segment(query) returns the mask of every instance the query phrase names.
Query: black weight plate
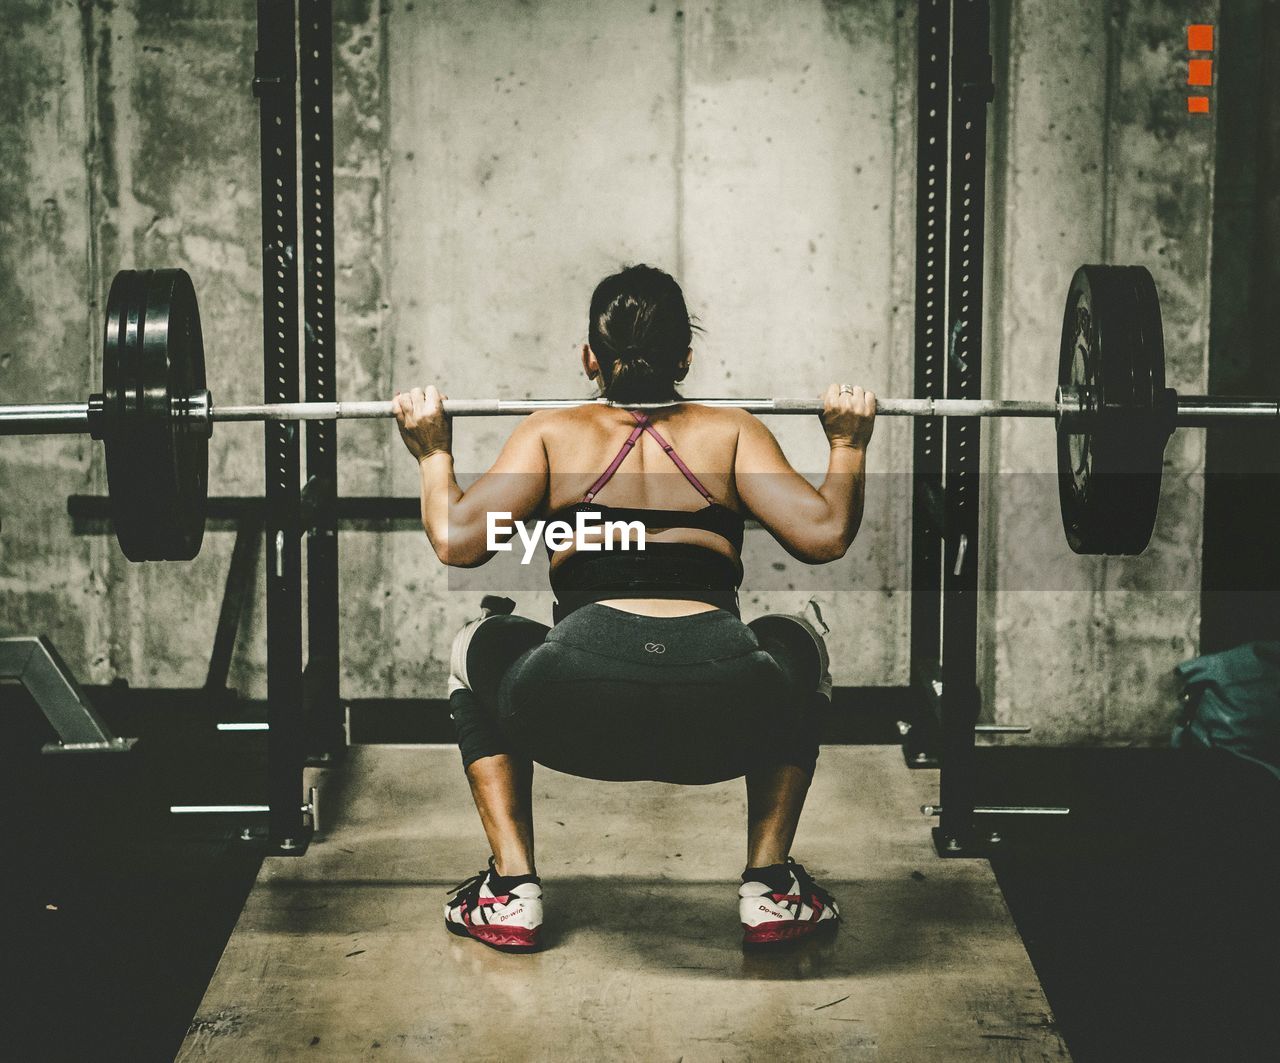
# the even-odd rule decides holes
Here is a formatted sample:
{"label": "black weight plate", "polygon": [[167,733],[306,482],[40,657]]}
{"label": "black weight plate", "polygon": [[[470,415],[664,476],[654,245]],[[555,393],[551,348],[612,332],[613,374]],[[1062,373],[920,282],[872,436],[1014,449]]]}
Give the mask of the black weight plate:
{"label": "black weight plate", "polygon": [[1075,432],[1059,431],[1058,456],[1061,519],[1070,547],[1079,554],[1125,553],[1136,536],[1132,526],[1144,516],[1135,510],[1123,475],[1131,462],[1131,430],[1126,426],[1134,414],[1151,408],[1150,383],[1144,384],[1145,359],[1138,350],[1140,335],[1135,322],[1133,287],[1125,267],[1085,266],[1076,271],[1067,295],[1060,350],[1059,383],[1081,390],[1087,412],[1084,425]]}
{"label": "black weight plate", "polygon": [[109,294],[104,355],[104,437],[113,522],[122,551],[131,561],[191,559],[202,543],[207,494],[207,432],[183,414],[180,400],[204,387],[204,361],[198,307],[189,276],[180,269],[142,272],[124,271],[117,275]]}

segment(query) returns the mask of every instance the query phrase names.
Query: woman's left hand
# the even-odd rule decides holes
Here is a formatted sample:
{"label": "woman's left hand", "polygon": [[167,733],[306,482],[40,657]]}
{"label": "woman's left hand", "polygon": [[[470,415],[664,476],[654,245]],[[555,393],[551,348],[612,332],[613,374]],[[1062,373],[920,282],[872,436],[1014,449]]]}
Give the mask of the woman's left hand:
{"label": "woman's left hand", "polygon": [[393,412],[396,418],[401,436],[407,448],[419,461],[433,453],[449,453],[451,449],[451,422],[443,407],[445,396],[432,385],[425,389],[415,388],[407,393],[397,393],[393,402]]}

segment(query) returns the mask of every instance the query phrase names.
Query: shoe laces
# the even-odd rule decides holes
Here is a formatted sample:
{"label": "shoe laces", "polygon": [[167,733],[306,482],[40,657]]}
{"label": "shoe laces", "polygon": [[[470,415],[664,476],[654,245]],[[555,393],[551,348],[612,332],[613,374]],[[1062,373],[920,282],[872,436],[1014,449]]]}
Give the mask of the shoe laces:
{"label": "shoe laces", "polygon": [[796,880],[802,892],[815,896],[825,905],[830,906],[834,901],[834,896],[824,888],[818,885],[812,876],[807,872],[805,868],[791,857],[787,857],[785,864]]}
{"label": "shoe laces", "polygon": [[495,869],[495,859],[491,856],[486,868],[465,880],[457,886],[448,891],[447,896],[456,896],[458,901],[466,903],[469,908],[477,907],[480,889]]}

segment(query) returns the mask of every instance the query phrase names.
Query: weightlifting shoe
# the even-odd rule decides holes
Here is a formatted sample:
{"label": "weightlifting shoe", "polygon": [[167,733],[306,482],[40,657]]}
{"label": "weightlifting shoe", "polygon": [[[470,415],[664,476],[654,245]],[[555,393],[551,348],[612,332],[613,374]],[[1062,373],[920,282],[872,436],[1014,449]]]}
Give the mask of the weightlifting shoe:
{"label": "weightlifting shoe", "polygon": [[536,876],[499,876],[496,871],[494,858],[490,857],[487,869],[474,875],[449,892],[452,897],[444,906],[445,926],[451,933],[475,939],[498,950],[510,952],[529,952],[538,950],[543,911],[540,881]]}
{"label": "weightlifting shoe", "polygon": [[809,936],[819,931],[832,931],[839,925],[840,915],[838,904],[830,893],[818,885],[800,864],[789,858],[784,863],[749,870],[744,873],[739,893],[740,918],[744,929],[744,946],[758,946],[782,943]]}

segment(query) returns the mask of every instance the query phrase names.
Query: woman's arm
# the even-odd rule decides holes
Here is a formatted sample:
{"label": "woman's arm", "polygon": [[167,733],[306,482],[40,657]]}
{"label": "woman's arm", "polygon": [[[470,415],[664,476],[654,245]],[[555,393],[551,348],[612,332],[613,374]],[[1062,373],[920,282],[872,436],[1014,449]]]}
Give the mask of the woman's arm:
{"label": "woman's arm", "polygon": [[863,515],[865,488],[865,453],[874,429],[875,395],[860,388],[842,394],[834,383],[826,391],[821,419],[830,444],[828,467],[822,484],[817,489],[792,468],[772,433],[757,418],[746,416],[740,431],[734,471],[738,494],[751,514],[798,560],[815,564],[837,560],[845,554],[857,533]]}
{"label": "woman's arm", "polygon": [[447,566],[474,567],[487,562],[494,552],[487,549],[488,513],[510,514],[501,521],[505,525],[536,515],[546,497],[549,473],[541,427],[546,414],[535,414],[522,421],[511,435],[493,466],[465,492],[456,481],[451,450],[451,423],[443,408],[444,396],[433,386],[396,396],[393,408],[405,446],[419,460],[422,522],[438,558]]}

